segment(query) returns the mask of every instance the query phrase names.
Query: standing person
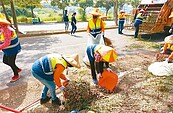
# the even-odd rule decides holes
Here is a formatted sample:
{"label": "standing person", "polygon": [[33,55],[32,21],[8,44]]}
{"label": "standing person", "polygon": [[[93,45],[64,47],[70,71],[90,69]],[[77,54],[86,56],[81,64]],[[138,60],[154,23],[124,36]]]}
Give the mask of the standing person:
{"label": "standing person", "polygon": [[[51,98],[53,106],[54,105],[61,105],[61,101],[60,100],[56,95],[55,89],[57,85],[60,90],[64,90],[65,86],[61,83],[61,79],[65,81],[66,82],[70,81],[69,80],[63,73],[64,70],[69,67],[73,67],[80,68],[79,60],[79,56],[76,54],[71,55],[67,56],[68,55],[61,55],[57,54],[53,53],[55,54],[50,54],[46,55],[35,61],[33,65],[32,66],[32,75],[44,85],[44,89],[43,87],[40,103],[41,104],[43,104],[49,101],[50,99]],[[47,96],[47,95],[49,89],[50,93],[51,96],[52,97]]]}
{"label": "standing person", "polygon": [[69,24],[69,20],[67,12],[67,10],[65,10],[63,19],[65,24],[65,32],[68,31]]}
{"label": "standing person", "polygon": [[17,54],[21,51],[21,46],[19,41],[18,38],[17,33],[16,35],[15,31],[11,26],[10,28],[11,24],[11,23],[5,19],[5,18],[0,12],[0,36],[1,34],[0,39],[0,50],[2,50],[4,54],[3,55],[3,63],[11,67],[12,71],[13,69],[14,76],[12,77],[10,82],[14,82],[20,78],[20,75],[18,73],[22,71],[22,69],[18,68],[15,63],[16,62],[16,58]]}
{"label": "standing person", "polygon": [[144,17],[144,14],[147,12],[145,10],[141,9],[139,12],[139,13],[136,17],[134,24],[135,29],[135,33],[134,38],[137,38],[138,36],[139,29],[139,25],[143,23],[142,22]]}
{"label": "standing person", "polygon": [[72,29],[71,30],[71,35],[75,33],[77,29],[76,22],[76,17],[75,19],[76,13],[75,11],[72,15],[71,22]]}
{"label": "standing person", "polygon": [[93,9],[95,10],[89,13],[92,14],[92,18],[88,21],[87,32],[93,36],[94,37],[95,37],[99,34],[103,33],[104,31],[104,24],[101,18],[98,17],[102,14],[100,14],[98,13],[99,9],[95,8],[97,9]]}
{"label": "standing person", "polygon": [[[114,62],[117,58],[117,56],[115,50],[111,47],[103,45],[97,44],[92,45],[88,46],[86,51],[87,53],[87,54],[90,64],[91,73],[93,81],[94,84],[98,84],[98,82],[97,77],[98,76],[99,77],[101,77],[101,75],[104,69],[104,64],[106,65],[106,69],[109,71],[113,71],[109,68],[109,62]],[[97,76],[96,76],[96,70],[97,72]]]}
{"label": "standing person", "polygon": [[170,27],[169,33],[173,35],[173,11],[172,9],[171,15],[168,17],[171,18],[171,23],[172,21],[171,29]]}
{"label": "standing person", "polygon": [[125,18],[126,14],[125,16],[125,11],[121,10],[120,11],[118,15],[118,34],[123,34],[122,31],[124,28]]}

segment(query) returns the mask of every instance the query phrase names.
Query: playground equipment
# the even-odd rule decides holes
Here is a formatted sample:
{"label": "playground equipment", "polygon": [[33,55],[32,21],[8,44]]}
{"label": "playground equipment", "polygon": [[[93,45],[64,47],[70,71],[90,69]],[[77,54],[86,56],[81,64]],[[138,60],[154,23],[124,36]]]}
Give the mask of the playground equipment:
{"label": "playground equipment", "polygon": [[140,30],[143,32],[148,33],[154,33],[165,32],[163,31],[167,32],[170,28],[172,23],[171,18],[169,18],[169,17],[171,13],[172,11],[173,13],[173,0],[142,0],[138,7],[137,8],[135,16],[136,15],[137,15],[139,10],[142,9],[144,9],[146,12],[146,16],[145,14],[143,22],[140,26]]}

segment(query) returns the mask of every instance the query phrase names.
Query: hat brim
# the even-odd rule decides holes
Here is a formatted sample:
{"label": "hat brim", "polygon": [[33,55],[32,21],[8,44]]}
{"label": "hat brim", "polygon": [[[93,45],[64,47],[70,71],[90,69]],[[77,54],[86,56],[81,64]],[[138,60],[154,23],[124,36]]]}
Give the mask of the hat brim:
{"label": "hat brim", "polygon": [[4,19],[5,20],[1,19],[0,20],[0,24],[4,24],[8,25],[12,24],[10,22]]}
{"label": "hat brim", "polygon": [[169,35],[171,36],[167,36],[164,40],[166,43],[173,44],[173,35]]}
{"label": "hat brim", "polygon": [[79,68],[81,67],[79,63],[79,59],[77,54],[76,59],[76,60],[70,56],[64,55],[61,56],[68,62],[68,63],[74,67]]}
{"label": "hat brim", "polygon": [[99,16],[102,15],[96,12],[90,12],[89,14],[96,16]]}

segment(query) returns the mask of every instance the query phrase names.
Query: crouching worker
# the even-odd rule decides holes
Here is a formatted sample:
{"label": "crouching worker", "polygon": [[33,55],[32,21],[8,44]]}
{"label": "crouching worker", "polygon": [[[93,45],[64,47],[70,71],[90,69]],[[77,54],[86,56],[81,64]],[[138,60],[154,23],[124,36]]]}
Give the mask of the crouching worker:
{"label": "crouching worker", "polygon": [[[67,55],[52,54],[48,54],[35,61],[32,67],[32,75],[41,82],[44,86],[41,97],[40,104],[43,104],[47,102],[51,99],[53,105],[61,105],[61,103],[60,99],[56,96],[56,92],[55,90],[57,85],[60,90],[64,90],[65,86],[64,87],[62,82],[61,84],[61,80],[63,80],[66,82],[70,81],[69,80],[63,73],[64,70],[69,67],[73,67],[80,68],[79,60],[79,56],[77,54],[66,56]],[[48,91],[49,89],[50,95],[52,97],[50,97],[47,95]]]}
{"label": "crouching worker", "polygon": [[[114,48],[108,46],[96,44],[92,45],[91,45],[87,47],[87,55],[90,63],[91,73],[93,81],[93,83],[97,85],[98,83],[97,77],[98,75],[98,77],[102,77],[102,73],[104,70],[104,63],[105,65],[105,66],[108,71],[112,71],[109,67],[109,63],[112,62],[113,62],[117,59],[117,55],[114,49]],[[96,70],[97,71],[97,75],[96,77]]]}
{"label": "crouching worker", "polygon": [[171,36],[167,36],[164,40],[165,42],[162,52],[161,50],[161,54],[163,54],[169,57],[165,59],[167,60],[166,61],[170,63],[171,61],[172,63],[173,55],[173,35],[169,35]]}

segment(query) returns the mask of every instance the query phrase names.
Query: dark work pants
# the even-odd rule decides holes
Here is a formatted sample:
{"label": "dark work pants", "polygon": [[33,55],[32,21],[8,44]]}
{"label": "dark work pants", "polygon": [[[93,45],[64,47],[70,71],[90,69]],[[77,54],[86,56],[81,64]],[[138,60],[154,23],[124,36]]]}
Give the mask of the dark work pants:
{"label": "dark work pants", "polygon": [[16,66],[15,62],[16,58],[16,55],[12,56],[6,56],[4,53],[3,58],[3,63],[9,66],[10,66],[13,71],[14,75],[18,75],[18,71],[16,70],[20,69]]}
{"label": "dark work pants", "polygon": [[71,34],[74,34],[76,32],[77,28],[74,24],[71,24],[72,28],[71,30]]}
{"label": "dark work pants", "polygon": [[136,24],[135,27],[135,33],[134,38],[137,38],[138,36],[139,28],[139,24]]}
{"label": "dark work pants", "polygon": [[124,29],[124,21],[119,21],[118,28],[118,33],[121,34],[123,29]]}

